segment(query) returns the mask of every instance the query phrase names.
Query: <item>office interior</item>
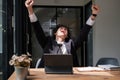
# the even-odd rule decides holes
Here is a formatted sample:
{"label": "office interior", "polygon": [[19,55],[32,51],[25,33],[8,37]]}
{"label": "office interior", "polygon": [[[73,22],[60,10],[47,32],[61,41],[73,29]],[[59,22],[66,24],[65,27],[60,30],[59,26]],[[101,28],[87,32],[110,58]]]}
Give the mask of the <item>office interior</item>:
{"label": "office interior", "polygon": [[[98,60],[102,57],[113,57],[118,59],[118,60],[120,64],[120,36],[119,38],[120,30],[120,21],[120,11],[119,6],[120,0],[35,0],[35,3],[33,7],[36,14],[41,23],[46,35],[51,35],[52,29],[57,23],[61,23],[69,26],[72,34],[72,37],[75,38],[79,32],[79,31],[85,23],[85,22],[91,14],[90,7],[93,1],[100,6],[101,10],[97,17],[97,18],[92,30],[90,32],[86,41],[84,42],[83,43],[82,47],[78,50],[79,64],[81,66],[95,66]],[[14,70],[13,66],[9,66],[9,61],[11,57],[14,53],[19,55],[23,53],[29,52],[32,56],[33,60],[31,67],[35,67],[36,60],[40,58],[42,53],[43,53],[41,48],[39,44],[38,43],[31,25],[30,24],[27,11],[24,5],[24,0],[0,0],[0,51],[0,80],[7,80]]]}

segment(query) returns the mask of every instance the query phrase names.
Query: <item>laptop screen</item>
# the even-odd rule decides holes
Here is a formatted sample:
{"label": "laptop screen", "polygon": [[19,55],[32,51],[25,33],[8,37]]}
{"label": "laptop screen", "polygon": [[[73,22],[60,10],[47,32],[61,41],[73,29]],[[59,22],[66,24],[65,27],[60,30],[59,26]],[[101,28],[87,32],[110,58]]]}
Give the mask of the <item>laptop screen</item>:
{"label": "laptop screen", "polygon": [[72,56],[71,54],[63,54],[65,55],[61,54],[44,54],[44,58],[45,70],[46,73],[73,73],[72,69],[73,65]]}

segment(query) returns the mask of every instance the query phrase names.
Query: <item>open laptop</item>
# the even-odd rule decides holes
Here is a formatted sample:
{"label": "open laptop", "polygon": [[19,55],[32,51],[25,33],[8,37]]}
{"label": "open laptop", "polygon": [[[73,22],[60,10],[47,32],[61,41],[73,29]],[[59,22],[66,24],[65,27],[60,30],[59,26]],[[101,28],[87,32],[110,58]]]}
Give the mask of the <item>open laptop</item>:
{"label": "open laptop", "polygon": [[72,74],[73,73],[73,69],[72,71],[73,64],[72,55],[68,54],[63,54],[65,55],[61,54],[62,55],[58,54],[44,54],[44,58],[45,72],[47,73],[51,73],[55,74],[53,73],[62,74]]}

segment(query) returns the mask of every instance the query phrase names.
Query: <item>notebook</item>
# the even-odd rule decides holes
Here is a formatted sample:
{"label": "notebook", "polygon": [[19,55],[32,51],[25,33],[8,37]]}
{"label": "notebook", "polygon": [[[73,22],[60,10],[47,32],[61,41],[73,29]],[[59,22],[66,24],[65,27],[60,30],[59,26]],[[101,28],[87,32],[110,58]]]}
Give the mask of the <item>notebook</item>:
{"label": "notebook", "polygon": [[72,55],[68,54],[63,54],[65,55],[61,54],[62,55],[58,54],[44,54],[44,61],[45,69],[45,73],[51,73],[56,74],[54,73],[59,74],[72,74],[73,72],[72,67],[73,69],[73,66]]}

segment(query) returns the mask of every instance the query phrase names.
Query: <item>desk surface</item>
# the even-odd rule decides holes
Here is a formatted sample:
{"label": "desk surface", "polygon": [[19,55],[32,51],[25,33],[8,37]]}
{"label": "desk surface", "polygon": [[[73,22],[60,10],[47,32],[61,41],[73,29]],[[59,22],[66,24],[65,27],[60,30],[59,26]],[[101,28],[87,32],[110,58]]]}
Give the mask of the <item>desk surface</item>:
{"label": "desk surface", "polygon": [[[120,78],[120,70],[110,71],[111,70],[107,71],[79,71],[78,68],[73,68],[73,72],[74,70],[73,74],[47,74],[45,73],[43,68],[39,69],[41,68],[37,69],[29,69],[30,73],[30,76],[27,76],[27,79],[30,80],[119,80]],[[15,73],[13,73],[8,80],[15,80]]]}

